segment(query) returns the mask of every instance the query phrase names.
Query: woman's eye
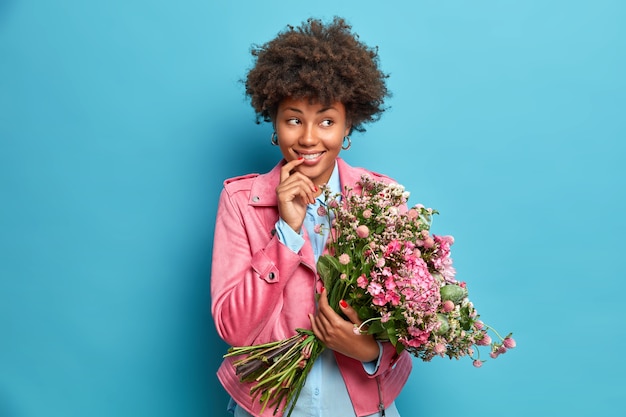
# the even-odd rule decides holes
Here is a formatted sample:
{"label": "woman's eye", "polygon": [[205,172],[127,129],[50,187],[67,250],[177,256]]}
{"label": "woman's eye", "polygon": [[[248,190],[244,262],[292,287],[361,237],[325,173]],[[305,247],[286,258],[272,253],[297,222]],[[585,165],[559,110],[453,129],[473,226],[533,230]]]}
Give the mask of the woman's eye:
{"label": "woman's eye", "polygon": [[287,124],[292,125],[296,125],[300,123],[299,119],[295,118],[291,118],[287,120]]}
{"label": "woman's eye", "polygon": [[325,120],[321,122],[322,126],[327,127],[329,127],[333,125],[333,121],[328,119]]}

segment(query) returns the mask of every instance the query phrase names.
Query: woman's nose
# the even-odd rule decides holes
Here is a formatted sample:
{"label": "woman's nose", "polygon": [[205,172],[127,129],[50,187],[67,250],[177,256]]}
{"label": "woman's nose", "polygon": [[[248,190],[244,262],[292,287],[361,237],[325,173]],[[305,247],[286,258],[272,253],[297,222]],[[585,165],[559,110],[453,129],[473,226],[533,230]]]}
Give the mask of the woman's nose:
{"label": "woman's nose", "polygon": [[306,146],[310,146],[316,143],[317,140],[314,128],[314,126],[305,126],[299,140],[300,144]]}

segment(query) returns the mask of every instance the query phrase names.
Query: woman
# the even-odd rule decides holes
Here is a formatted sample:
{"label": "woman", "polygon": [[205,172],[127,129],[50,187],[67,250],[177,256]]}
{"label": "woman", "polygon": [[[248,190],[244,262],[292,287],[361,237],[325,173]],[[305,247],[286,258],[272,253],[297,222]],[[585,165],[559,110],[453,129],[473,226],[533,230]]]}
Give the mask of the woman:
{"label": "woman", "polygon": [[[274,128],[270,143],[279,147],[283,158],[273,170],[263,175],[250,175],[227,180],[220,198],[215,231],[212,277],[212,311],[219,335],[231,346],[260,344],[293,336],[297,328],[310,328],[327,348],[315,363],[291,416],[398,416],[394,401],[404,385],[411,370],[411,360],[406,352],[398,356],[390,343],[376,341],[372,336],[355,334],[353,325],[361,323],[355,311],[342,299],[339,306],[348,321],[331,309],[315,269],[317,258],[323,253],[330,226],[323,212],[321,186],[326,185],[336,192],[355,185],[363,173],[390,182],[385,176],[350,166],[337,156],[351,146],[350,132],[363,129],[362,124],[376,120],[384,110],[384,99],[388,94],[385,82],[386,76],[378,67],[377,51],[361,43],[343,19],[335,18],[330,24],[311,19],[298,28],[289,27],[270,42],[253,49],[256,61],[246,78],[246,91],[259,118],[272,123]],[[250,397],[250,385],[241,383],[235,373],[231,358],[226,358],[218,371],[218,378],[231,396],[231,408],[236,416],[264,416],[273,414],[269,406],[262,414],[260,402]]]}

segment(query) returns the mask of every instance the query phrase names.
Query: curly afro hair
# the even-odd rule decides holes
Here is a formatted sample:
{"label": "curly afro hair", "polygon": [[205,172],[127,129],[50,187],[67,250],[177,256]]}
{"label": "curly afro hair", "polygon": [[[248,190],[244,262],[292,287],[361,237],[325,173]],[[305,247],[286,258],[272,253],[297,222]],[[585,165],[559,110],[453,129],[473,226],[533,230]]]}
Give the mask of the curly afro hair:
{"label": "curly afro hair", "polygon": [[297,28],[289,26],[272,40],[262,45],[254,45],[251,52],[256,61],[253,67],[248,73],[245,82],[246,92],[257,114],[257,121],[271,122],[275,116],[280,101],[286,97],[307,98],[328,105],[334,102],[344,103],[347,117],[355,131],[364,131],[362,124],[377,121],[385,110],[384,99],[390,95],[385,82],[388,75],[379,70],[378,48],[370,48],[359,40],[358,35],[351,32],[351,27],[343,18],[335,17],[331,23],[326,24],[316,19],[309,19]]}

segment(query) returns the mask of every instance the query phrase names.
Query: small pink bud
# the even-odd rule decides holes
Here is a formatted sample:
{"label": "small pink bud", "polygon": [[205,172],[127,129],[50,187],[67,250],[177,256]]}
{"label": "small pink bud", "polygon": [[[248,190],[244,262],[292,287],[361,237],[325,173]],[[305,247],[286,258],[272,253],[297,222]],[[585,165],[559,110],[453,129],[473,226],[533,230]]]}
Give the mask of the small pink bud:
{"label": "small pink bud", "polygon": [[341,281],[342,280],[346,280],[347,279],[347,275],[344,273],[343,272],[340,276]]}
{"label": "small pink bud", "polygon": [[508,337],[504,339],[503,343],[506,348],[511,349],[516,347],[516,343],[514,339],[510,337]]}
{"label": "small pink bud", "polygon": [[506,347],[502,346],[501,345],[498,349],[498,354],[502,354],[506,353],[507,350]]}
{"label": "small pink bud", "polygon": [[484,323],[482,321],[478,320],[474,322],[474,327],[478,330],[480,330],[484,328]]}
{"label": "small pink bud", "polygon": [[498,353],[497,351],[495,352],[491,352],[490,355],[491,358],[496,359],[498,357]]}
{"label": "small pink bud", "polygon": [[446,348],[444,344],[440,343],[439,343],[435,345],[434,350],[436,354],[443,354],[446,352]]}
{"label": "small pink bud", "polygon": [[408,217],[411,219],[416,219],[419,215],[419,213],[414,207],[407,212]]}
{"label": "small pink bud", "polygon": [[365,225],[359,225],[356,229],[357,236],[361,237],[359,238],[364,238],[368,237],[369,233],[369,228]]}
{"label": "small pink bud", "polygon": [[484,337],[476,342],[477,345],[481,346],[485,346],[490,345],[492,341],[490,336],[488,334],[484,334]]}
{"label": "small pink bud", "polygon": [[482,366],[483,362],[479,360],[474,360],[473,362],[473,366],[477,368],[480,368]]}
{"label": "small pink bud", "polygon": [[447,313],[448,312],[452,311],[454,308],[454,303],[450,300],[446,300],[442,305],[442,310]]}
{"label": "small pink bud", "polygon": [[423,241],[423,246],[426,248],[431,248],[434,246],[435,242],[433,238],[429,236]]}
{"label": "small pink bud", "polygon": [[372,211],[369,209],[365,209],[362,214],[365,219],[367,219],[371,218],[372,214]]}
{"label": "small pink bud", "polygon": [[346,265],[349,263],[350,263],[350,257],[349,255],[344,253],[345,254],[340,255],[338,259],[341,264]]}

